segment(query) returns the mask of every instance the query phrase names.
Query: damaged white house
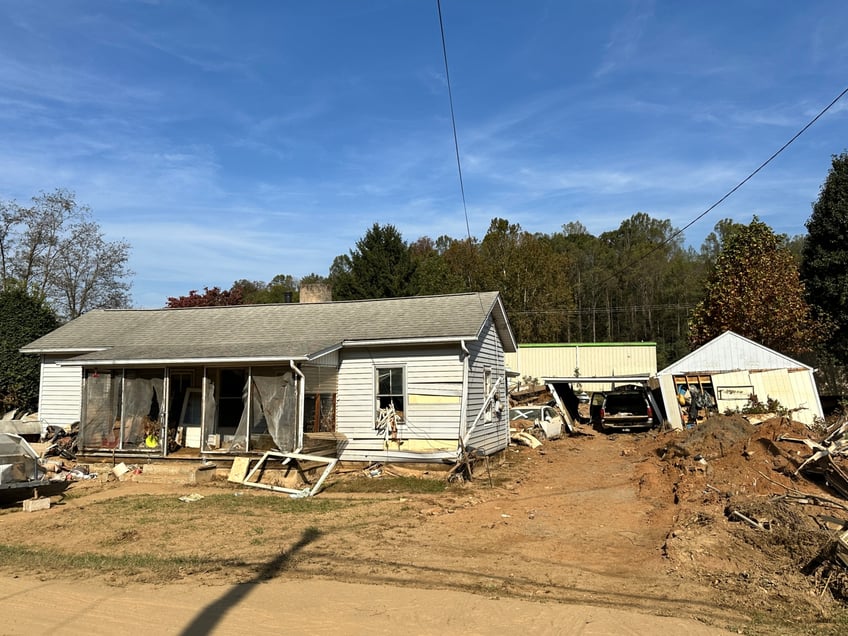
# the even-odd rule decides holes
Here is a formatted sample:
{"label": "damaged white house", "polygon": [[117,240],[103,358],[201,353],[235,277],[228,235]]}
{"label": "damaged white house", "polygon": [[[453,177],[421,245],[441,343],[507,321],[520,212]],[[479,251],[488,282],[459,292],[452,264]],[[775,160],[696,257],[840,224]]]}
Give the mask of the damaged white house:
{"label": "damaged white house", "polygon": [[656,374],[661,389],[666,416],[672,428],[681,428],[686,420],[676,397],[692,385],[713,397],[718,413],[741,410],[748,405],[752,397],[764,404],[770,399],[778,401],[781,407],[792,411],[792,418],[809,426],[824,416],[814,376],[813,368],[733,332],[727,331]]}
{"label": "damaged white house", "polygon": [[310,435],[336,438],[340,459],[358,461],[452,461],[467,447],[488,455],[506,448],[509,434],[504,353],[516,351],[516,343],[498,292],[373,300],[144,310],[94,310],[23,347],[21,351],[41,356],[40,413],[43,425],[67,427],[79,421],[78,443],[81,453],[161,457],[260,454],[268,449],[296,452]]}

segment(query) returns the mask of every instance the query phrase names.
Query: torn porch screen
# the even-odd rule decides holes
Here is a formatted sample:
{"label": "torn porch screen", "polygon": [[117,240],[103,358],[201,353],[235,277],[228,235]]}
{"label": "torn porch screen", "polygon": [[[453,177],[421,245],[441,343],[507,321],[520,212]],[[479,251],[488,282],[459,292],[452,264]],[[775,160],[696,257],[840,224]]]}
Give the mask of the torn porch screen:
{"label": "torn porch screen", "polygon": [[164,379],[160,377],[139,377],[128,374],[125,379],[122,422],[123,428],[123,448],[140,447],[150,450],[161,447],[161,428],[160,417],[164,409],[163,397],[164,391]]}
{"label": "torn porch screen", "polygon": [[255,370],[249,375],[245,389],[245,401],[249,401],[249,408],[245,405],[237,430],[230,446],[230,450],[268,450],[273,447],[285,452],[294,450],[297,439],[297,396],[296,385],[291,372],[278,369]]}
{"label": "torn porch screen", "polygon": [[89,371],[86,375],[83,400],[84,416],[81,422],[78,440],[79,448],[95,449],[104,448],[116,448],[120,441],[119,435],[120,429],[116,426],[120,405],[120,378],[115,378],[111,372],[99,373],[95,371]]}

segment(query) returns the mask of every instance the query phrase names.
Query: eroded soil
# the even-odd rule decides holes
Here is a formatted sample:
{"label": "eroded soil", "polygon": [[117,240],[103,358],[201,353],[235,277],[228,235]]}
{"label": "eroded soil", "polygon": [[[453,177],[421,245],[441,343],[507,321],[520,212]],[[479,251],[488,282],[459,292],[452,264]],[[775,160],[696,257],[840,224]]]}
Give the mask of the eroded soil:
{"label": "eroded soil", "polygon": [[[782,436],[809,437],[812,433],[799,424],[776,419],[754,426],[739,418],[716,417],[689,431],[608,435],[592,433],[547,442],[540,450],[512,446],[500,461],[479,467],[474,480],[436,495],[339,493],[341,479],[368,479],[359,471],[332,475],[324,492],[293,509],[279,507],[286,496],[219,481],[205,487],[96,480],[76,483],[48,510],[31,513],[0,510],[0,544],[57,550],[66,555],[95,554],[138,556],[120,575],[84,574],[122,587],[164,583],[143,566],[143,555],[169,555],[188,559],[180,579],[211,586],[278,578],[323,580],[467,592],[487,598],[529,599],[550,604],[582,604],[652,615],[688,618],[731,631],[750,634],[845,633],[844,569],[821,557],[833,536],[822,516],[848,518],[845,510],[799,502],[801,493],[840,501],[822,485],[792,476],[809,451],[803,444],[778,439]],[[142,497],[136,509],[119,519],[99,502],[140,494],[161,496],[174,504],[148,506]],[[189,504],[176,499],[191,492],[233,499],[237,514],[209,515],[203,499]],[[80,572],[60,564],[32,568],[6,567],[6,572],[21,576],[78,577]]]}

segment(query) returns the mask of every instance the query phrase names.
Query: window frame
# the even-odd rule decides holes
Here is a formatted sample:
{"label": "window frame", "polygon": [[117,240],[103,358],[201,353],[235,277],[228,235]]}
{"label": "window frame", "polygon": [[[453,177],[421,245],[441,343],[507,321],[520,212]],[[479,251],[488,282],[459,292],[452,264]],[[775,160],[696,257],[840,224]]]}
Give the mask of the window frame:
{"label": "window frame", "polygon": [[[379,420],[379,415],[381,408],[381,404],[382,398],[388,398],[399,396],[402,403],[399,408],[395,403],[395,409],[397,414],[396,423],[404,426],[407,422],[408,397],[407,392],[407,368],[405,364],[399,363],[387,363],[374,366],[374,411],[375,421]],[[380,388],[381,372],[399,371],[401,375],[400,382],[400,392],[393,392],[381,393]],[[389,383],[394,384],[391,378]],[[393,386],[389,389],[398,389]]]}

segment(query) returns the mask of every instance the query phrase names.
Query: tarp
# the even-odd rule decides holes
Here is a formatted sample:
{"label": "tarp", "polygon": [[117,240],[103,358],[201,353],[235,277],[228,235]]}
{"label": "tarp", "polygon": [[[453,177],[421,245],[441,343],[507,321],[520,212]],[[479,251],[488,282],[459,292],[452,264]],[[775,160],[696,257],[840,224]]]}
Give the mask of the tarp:
{"label": "tarp", "polygon": [[0,487],[4,488],[26,486],[33,482],[43,481],[43,474],[39,466],[39,456],[21,436],[8,433],[0,433]]}

